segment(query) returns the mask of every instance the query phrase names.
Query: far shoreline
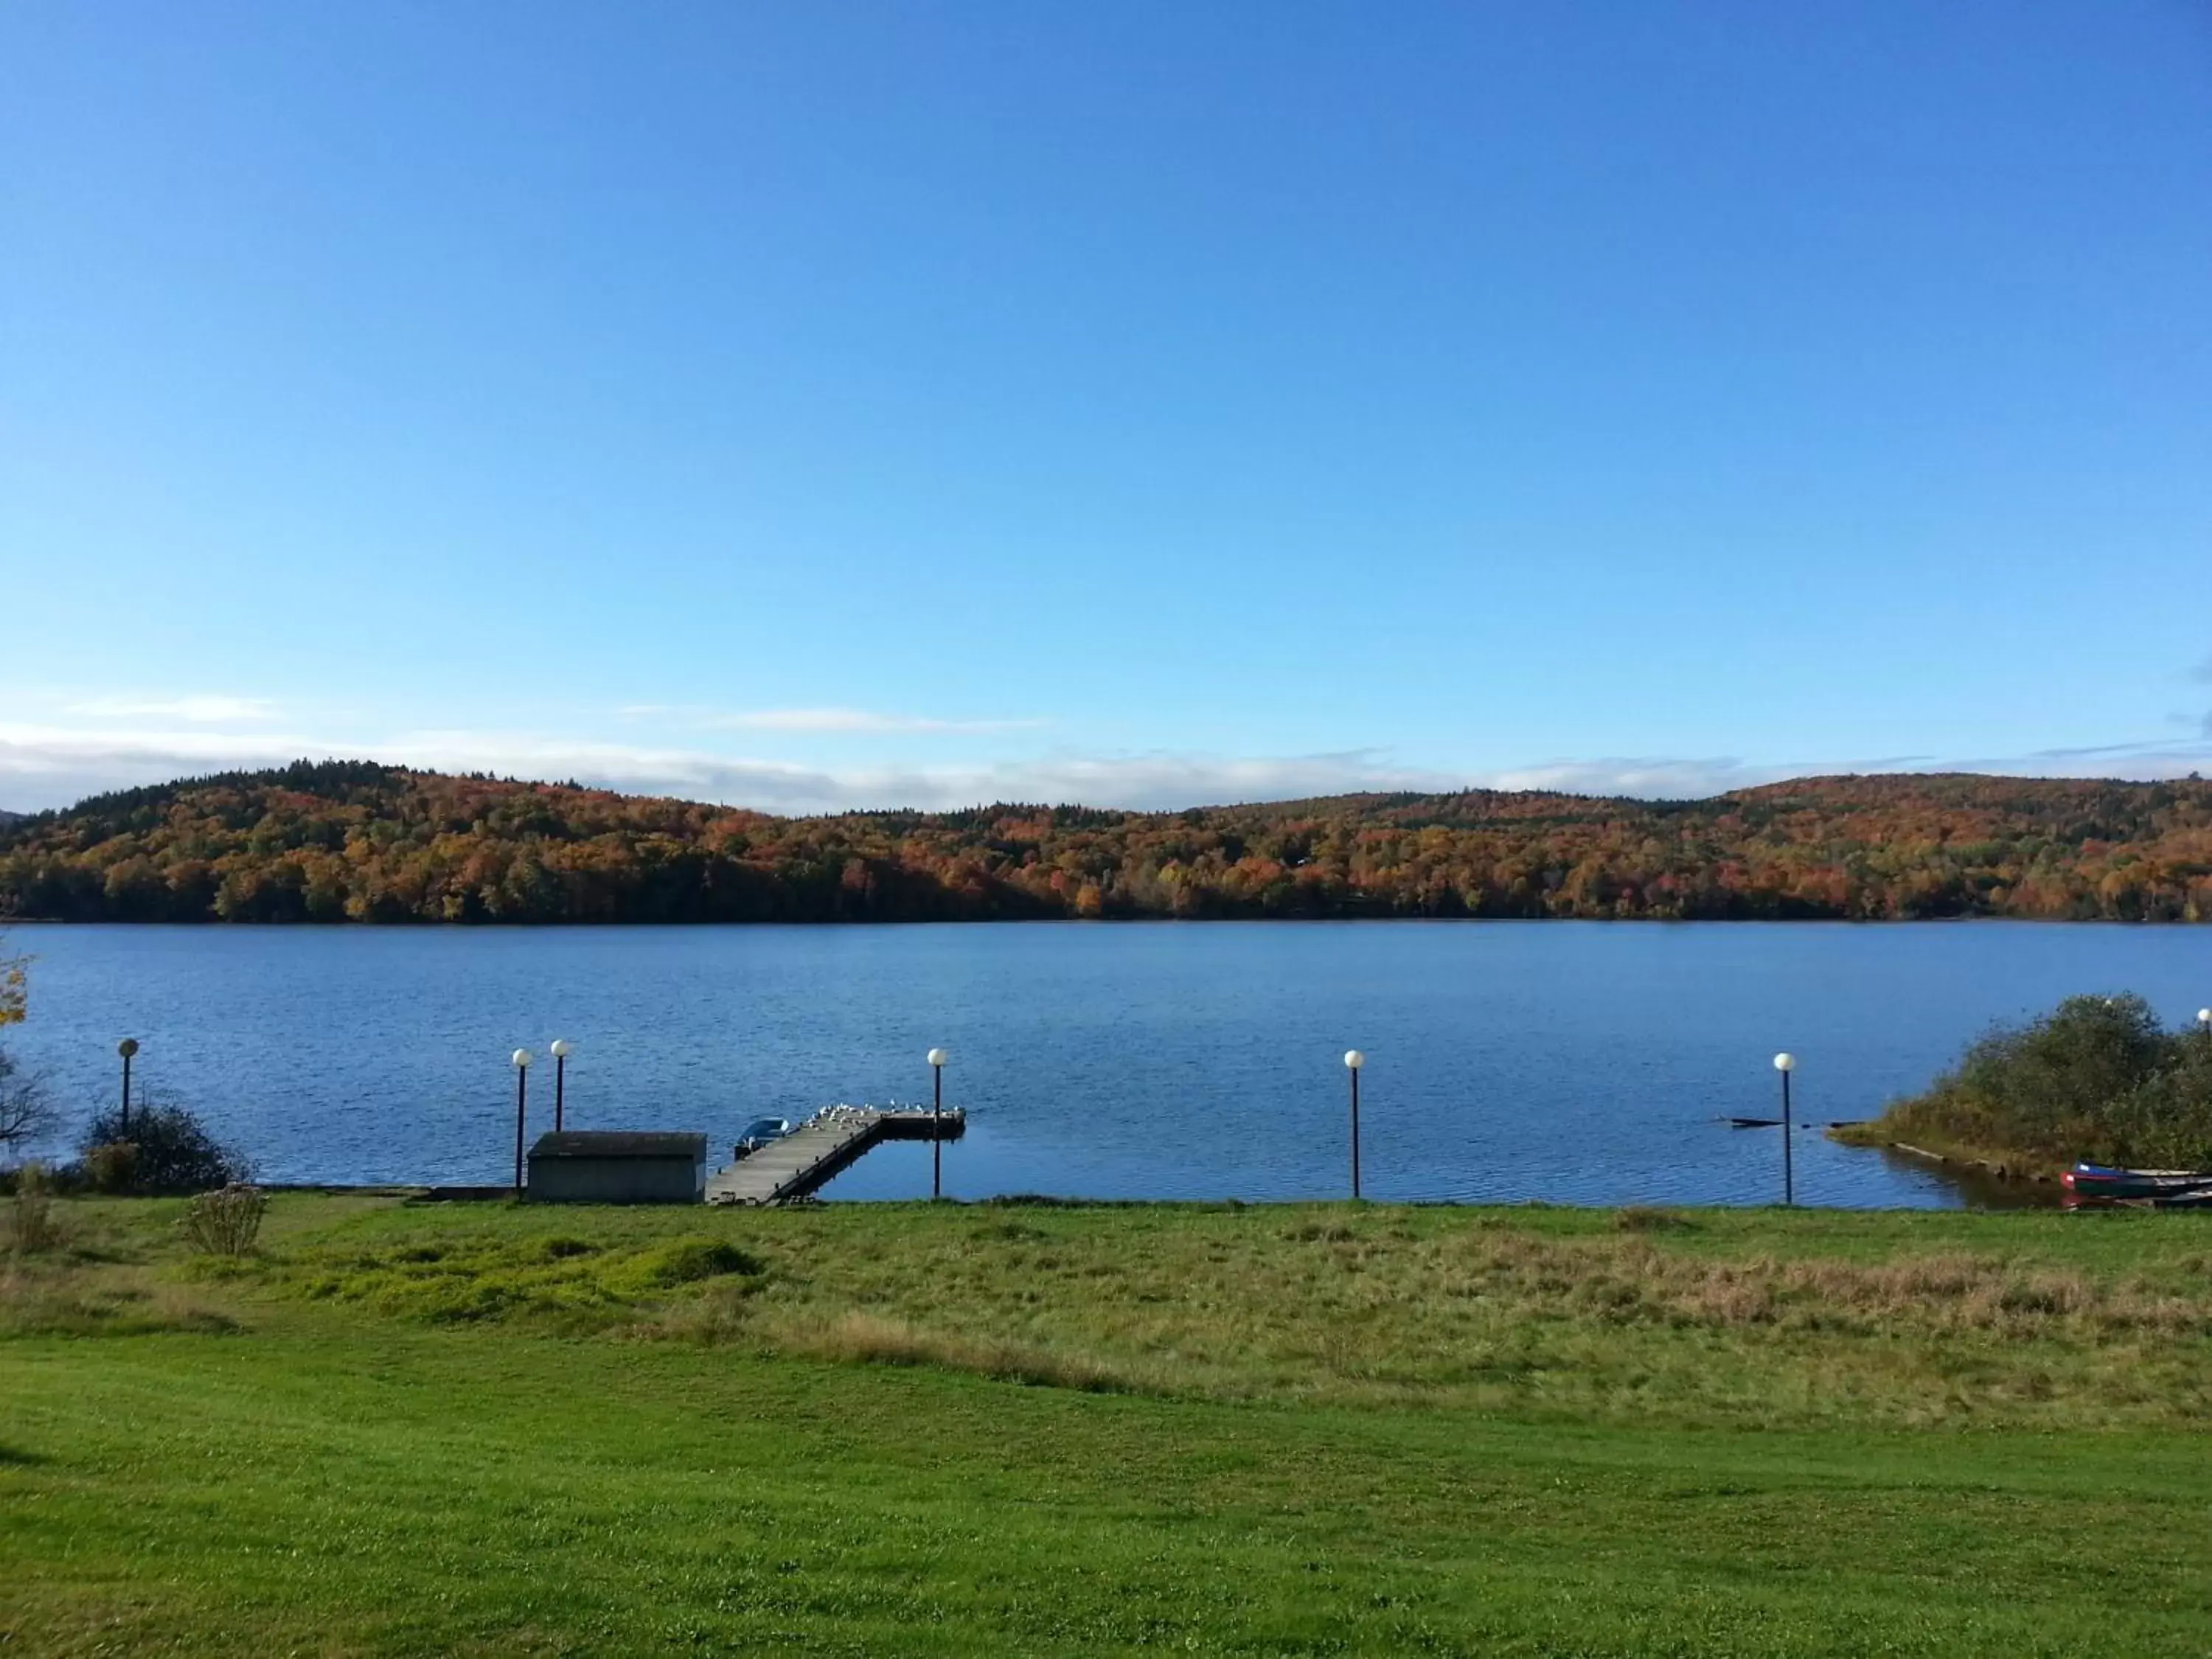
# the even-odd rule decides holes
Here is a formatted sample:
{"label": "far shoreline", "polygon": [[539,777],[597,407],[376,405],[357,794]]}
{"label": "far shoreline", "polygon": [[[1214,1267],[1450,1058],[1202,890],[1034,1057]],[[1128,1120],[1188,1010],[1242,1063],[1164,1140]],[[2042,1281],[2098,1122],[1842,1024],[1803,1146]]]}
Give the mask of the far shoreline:
{"label": "far shoreline", "polygon": [[1149,915],[1090,917],[1047,916],[818,918],[800,920],[655,919],[515,921],[231,920],[210,917],[189,920],[151,920],[15,915],[0,919],[0,933],[31,927],[100,929],[167,928],[215,931],[450,933],[598,931],[628,928],[678,931],[708,929],[836,929],[1063,926],[1073,927],[1338,926],[1577,926],[1595,927],[1755,927],[1808,926],[1880,929],[1975,925],[2186,931],[2212,927],[2212,922],[2172,918],[2055,917],[1978,914],[1917,917],[1783,916],[1468,916],[1389,915],[1179,916]]}

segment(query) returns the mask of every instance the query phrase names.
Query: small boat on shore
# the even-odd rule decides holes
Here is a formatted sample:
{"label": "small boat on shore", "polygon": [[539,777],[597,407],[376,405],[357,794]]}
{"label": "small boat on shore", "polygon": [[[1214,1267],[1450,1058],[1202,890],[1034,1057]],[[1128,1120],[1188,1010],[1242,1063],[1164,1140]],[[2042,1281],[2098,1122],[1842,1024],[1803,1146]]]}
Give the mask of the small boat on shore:
{"label": "small boat on shore", "polygon": [[749,1122],[740,1133],[733,1146],[733,1157],[742,1158],[765,1147],[791,1133],[793,1126],[786,1119],[774,1117],[759,1117]]}
{"label": "small boat on shore", "polygon": [[2118,1202],[2147,1203],[2157,1206],[2191,1206],[2212,1204],[2212,1172],[2164,1170],[2136,1170],[2078,1163],[2060,1176],[2064,1201],[2069,1206],[2085,1202]]}

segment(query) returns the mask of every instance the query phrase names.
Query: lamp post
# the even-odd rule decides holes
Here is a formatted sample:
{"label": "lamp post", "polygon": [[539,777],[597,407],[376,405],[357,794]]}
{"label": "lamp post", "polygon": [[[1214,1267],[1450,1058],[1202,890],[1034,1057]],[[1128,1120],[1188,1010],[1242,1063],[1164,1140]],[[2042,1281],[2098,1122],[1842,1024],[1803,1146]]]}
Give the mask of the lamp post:
{"label": "lamp post", "polygon": [[1794,1054],[1785,1052],[1776,1054],[1772,1063],[1781,1074],[1783,1111],[1783,1142],[1785,1206],[1794,1206],[1794,1187],[1790,1084],[1790,1075],[1796,1063]]}
{"label": "lamp post", "polygon": [[512,1061],[517,1078],[517,1110],[514,1182],[516,1196],[520,1197],[524,1188],[525,1164],[524,1139],[526,1113],[526,1076],[532,1058],[528,1049],[518,1048],[513,1054]]}
{"label": "lamp post", "polygon": [[1364,1052],[1355,1048],[1346,1052],[1343,1062],[1348,1072],[1350,1079],[1351,1169],[1352,1197],[1357,1201],[1361,1196],[1360,1133],[1359,1113],[1359,1077],[1365,1060]]}
{"label": "lamp post", "polygon": [[2212,1043],[2212,1006],[2198,1010],[2197,1017],[2200,1030],[2209,1043]]}
{"label": "lamp post", "polygon": [[565,1060],[573,1051],[573,1045],[564,1039],[556,1039],[549,1045],[549,1051],[556,1060],[556,1116],[555,1131],[559,1133],[564,1127]]}
{"label": "lamp post", "polygon": [[133,1058],[139,1050],[139,1045],[136,1039],[126,1037],[118,1042],[117,1051],[122,1060],[121,1131],[128,1133],[131,1105],[131,1080]]}
{"label": "lamp post", "polygon": [[949,1052],[942,1048],[933,1048],[927,1052],[927,1060],[933,1070],[933,1089],[932,1145],[933,1148],[933,1200],[941,1197],[941,1139],[942,1073],[950,1058]]}

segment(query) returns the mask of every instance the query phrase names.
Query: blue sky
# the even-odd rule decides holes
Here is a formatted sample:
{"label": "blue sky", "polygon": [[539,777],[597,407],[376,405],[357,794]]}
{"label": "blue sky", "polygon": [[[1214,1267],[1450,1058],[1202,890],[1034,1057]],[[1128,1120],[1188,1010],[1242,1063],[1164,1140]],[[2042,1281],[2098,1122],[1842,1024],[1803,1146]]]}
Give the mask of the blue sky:
{"label": "blue sky", "polygon": [[96,787],[310,752],[594,780],[797,811],[1022,797],[1149,806],[1358,787],[1499,783],[1687,793],[1802,771],[1934,766],[2153,776],[2212,763],[2212,9],[2183,0],[2083,3],[1039,4],[70,3],[15,0],[0,31],[0,807],[49,806]]}

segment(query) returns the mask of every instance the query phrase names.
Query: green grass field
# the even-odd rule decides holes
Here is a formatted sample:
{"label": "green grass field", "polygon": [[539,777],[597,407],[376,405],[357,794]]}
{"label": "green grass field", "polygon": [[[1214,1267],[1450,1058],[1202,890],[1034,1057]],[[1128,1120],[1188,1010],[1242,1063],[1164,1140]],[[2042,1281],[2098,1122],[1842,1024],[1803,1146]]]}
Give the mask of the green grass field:
{"label": "green grass field", "polygon": [[164,1201],[64,1202],[59,1246],[0,1258],[0,1651],[9,1653],[1252,1652],[1765,1655],[2203,1653],[2212,1591],[2212,1220],[2186,1214],[1896,1214],[1282,1207],[836,1206],[773,1212],[526,1208],[300,1196],[276,1200],[258,1257],[235,1266],[185,1254]]}

